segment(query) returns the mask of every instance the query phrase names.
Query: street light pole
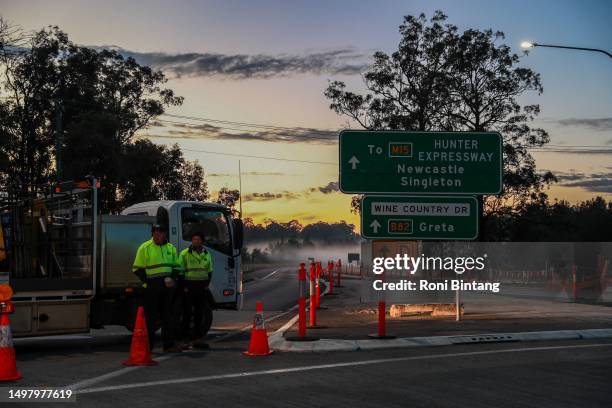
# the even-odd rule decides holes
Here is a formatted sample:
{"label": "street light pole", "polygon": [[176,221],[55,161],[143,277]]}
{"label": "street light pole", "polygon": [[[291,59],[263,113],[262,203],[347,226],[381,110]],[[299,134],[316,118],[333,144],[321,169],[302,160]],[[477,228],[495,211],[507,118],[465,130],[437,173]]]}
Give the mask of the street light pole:
{"label": "street light pole", "polygon": [[557,45],[545,44],[526,42],[521,43],[522,48],[527,48],[542,47],[553,48],[568,49],[585,51],[598,52],[602,53],[606,55],[612,59],[612,53],[602,49],[591,48],[581,47],[567,46]]}

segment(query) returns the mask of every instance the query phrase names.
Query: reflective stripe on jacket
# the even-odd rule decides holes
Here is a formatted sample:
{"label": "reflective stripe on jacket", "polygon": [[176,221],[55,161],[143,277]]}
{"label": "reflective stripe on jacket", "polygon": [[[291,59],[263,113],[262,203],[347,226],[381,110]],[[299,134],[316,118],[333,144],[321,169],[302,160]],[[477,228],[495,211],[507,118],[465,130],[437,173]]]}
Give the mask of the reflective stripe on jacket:
{"label": "reflective stripe on jacket", "polygon": [[179,258],[179,263],[182,268],[185,279],[190,281],[199,280],[208,280],[212,269],[212,259],[210,253],[204,249],[199,253],[190,246],[182,251],[181,252]]}
{"label": "reflective stripe on jacket", "polygon": [[173,269],[180,269],[176,248],[171,243],[166,243],[162,245],[156,245],[152,238],[142,244],[138,249],[136,255],[133,265],[132,270],[134,272],[139,269],[145,269],[147,278],[153,278],[171,276]]}

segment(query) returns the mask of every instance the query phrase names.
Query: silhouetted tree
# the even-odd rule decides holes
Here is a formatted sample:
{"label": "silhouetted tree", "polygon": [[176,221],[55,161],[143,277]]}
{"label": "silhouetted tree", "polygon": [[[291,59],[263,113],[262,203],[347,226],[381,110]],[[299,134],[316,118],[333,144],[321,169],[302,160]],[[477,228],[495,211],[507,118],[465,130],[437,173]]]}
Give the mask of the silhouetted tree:
{"label": "silhouetted tree", "polygon": [[[436,11],[428,23],[424,14],[417,17],[407,15],[399,29],[401,38],[397,50],[390,55],[379,51],[374,54],[374,63],[364,76],[367,93],[362,95],[346,90],[346,85],[340,81],[332,81],[325,91],[325,96],[331,101],[330,108],[339,114],[347,116],[366,129],[375,130],[499,131],[504,139],[503,157],[504,161],[504,195],[487,199],[486,209],[490,213],[511,212],[530,201],[545,198],[544,187],[555,179],[551,173],[540,175],[536,170],[535,162],[527,149],[541,146],[549,141],[548,133],[541,129],[532,129],[528,124],[539,112],[539,105],[519,106],[517,97],[528,91],[542,92],[541,77],[530,69],[518,67],[519,57],[507,46],[498,42],[504,38],[503,33],[490,30],[467,30],[460,33],[455,26],[446,23],[447,17],[440,11]],[[351,204],[352,212],[359,209],[354,200]]]}
{"label": "silhouetted tree", "polygon": [[236,205],[240,198],[240,194],[239,190],[231,190],[226,187],[222,187],[218,193],[217,202],[226,206],[234,210]]}
{"label": "silhouetted tree", "polygon": [[[90,174],[102,177],[101,207],[103,211],[116,212],[135,202],[151,199],[183,199],[202,200],[208,197],[203,170],[197,162],[187,162],[176,145],[170,148],[135,139],[136,132],[144,128],[168,106],[180,105],[183,98],[175,96],[172,90],[163,87],[166,80],[162,72],[140,65],[133,58],[125,58],[115,50],[97,50],[76,45],[57,26],[42,30],[28,37],[18,35],[19,29],[12,29],[7,35],[6,23],[0,20],[0,68],[3,72],[2,86],[8,98],[0,100],[0,134],[6,142],[0,149],[10,160],[0,175],[1,182],[6,185],[9,181],[25,188],[29,185],[45,183],[56,175],[53,157],[60,158],[62,179],[81,179]],[[61,124],[60,149],[56,152],[57,126]]]}

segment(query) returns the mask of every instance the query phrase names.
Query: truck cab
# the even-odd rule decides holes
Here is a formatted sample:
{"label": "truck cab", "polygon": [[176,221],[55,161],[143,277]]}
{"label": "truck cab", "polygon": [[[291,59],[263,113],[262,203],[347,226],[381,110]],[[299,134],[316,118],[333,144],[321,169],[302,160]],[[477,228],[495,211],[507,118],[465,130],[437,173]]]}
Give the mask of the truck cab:
{"label": "truck cab", "polygon": [[125,216],[144,216],[155,217],[155,222],[164,226],[167,232],[169,242],[174,245],[179,253],[191,244],[191,235],[195,232],[201,232],[204,237],[204,245],[207,251],[211,253],[213,266],[212,280],[209,289],[216,308],[240,309],[242,304],[242,294],[241,263],[240,250],[242,246],[242,225],[239,219],[232,218],[231,209],[219,204],[184,201],[155,201],[136,204],[125,209],[120,215]]}

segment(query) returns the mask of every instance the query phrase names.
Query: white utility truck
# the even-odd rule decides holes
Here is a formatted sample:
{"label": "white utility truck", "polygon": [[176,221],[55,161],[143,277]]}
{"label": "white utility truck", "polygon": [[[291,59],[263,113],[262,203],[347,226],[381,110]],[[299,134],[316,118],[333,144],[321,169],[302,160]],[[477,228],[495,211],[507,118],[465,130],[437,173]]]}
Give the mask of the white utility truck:
{"label": "white utility truck", "polygon": [[[180,201],[152,201],[132,205],[117,215],[101,215],[98,210],[99,183],[96,179],[85,182],[69,183],[36,189],[3,192],[0,196],[0,283],[9,284],[14,292],[15,313],[11,317],[11,325],[15,337],[88,332],[90,328],[98,328],[113,324],[132,328],[143,285],[132,272],[132,264],[138,245],[151,238],[151,226],[155,223],[162,224],[168,232],[168,240],[180,251],[189,245],[192,232],[203,232],[205,248],[212,254],[213,274],[208,293],[209,309],[240,309],[242,304],[241,250],[243,241],[243,226],[241,220],[233,217],[231,208],[215,203]],[[204,315],[204,327],[208,330],[212,322],[212,312]]]}

